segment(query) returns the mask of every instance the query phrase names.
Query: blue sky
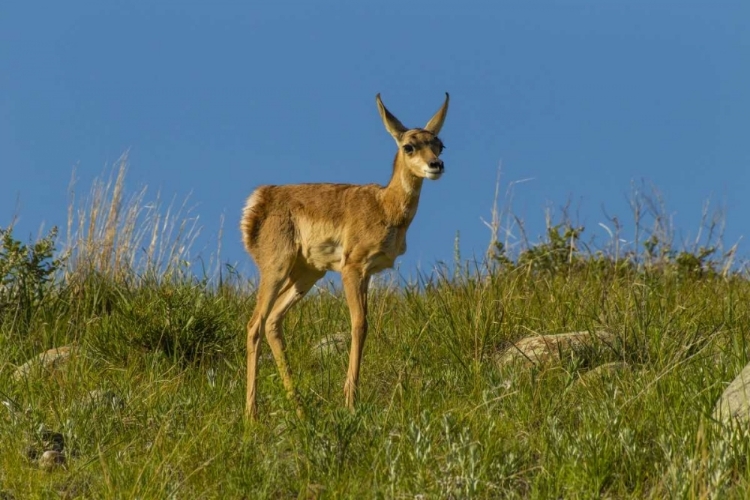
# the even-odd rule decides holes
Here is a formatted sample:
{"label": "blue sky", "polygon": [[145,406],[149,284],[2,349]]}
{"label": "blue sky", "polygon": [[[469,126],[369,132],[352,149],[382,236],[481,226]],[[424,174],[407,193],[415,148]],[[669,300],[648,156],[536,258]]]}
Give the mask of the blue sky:
{"label": "blue sky", "polygon": [[513,180],[534,179],[516,186],[513,206],[533,239],[543,231],[545,207],[559,207],[571,199],[588,234],[606,238],[602,208],[627,220],[630,183],[644,179],[660,188],[683,238],[696,234],[703,201],[710,197],[727,208],[727,240],[731,244],[747,233],[750,131],[750,3],[716,1],[425,2],[417,0],[406,2],[46,2],[6,2],[0,9],[0,227],[18,213],[17,236],[35,235],[41,224],[66,226],[68,182],[76,166],[79,192],[126,150],[130,150],[129,192],[148,184],[152,194],[189,200],[203,227],[203,238],[195,250],[213,251],[222,213],[226,220],[223,260],[247,263],[236,225],[245,199],[257,185],[302,182],[387,183],[395,145],[381,124],[374,101],[376,92],[406,126],[423,126],[440,105],[445,91],[451,92],[451,106],[444,129],[446,174],[438,181],[425,183],[419,211],[409,233],[409,251],[399,262],[404,271],[452,260],[455,233],[460,230],[463,256],[485,251],[489,234],[479,217],[489,217],[498,165],[502,163],[502,192]]}

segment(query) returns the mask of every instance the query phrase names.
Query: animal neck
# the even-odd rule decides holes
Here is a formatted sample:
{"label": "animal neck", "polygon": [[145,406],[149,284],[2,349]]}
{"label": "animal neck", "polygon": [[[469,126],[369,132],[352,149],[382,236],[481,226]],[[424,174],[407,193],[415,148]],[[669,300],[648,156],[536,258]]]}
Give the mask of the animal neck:
{"label": "animal neck", "polygon": [[398,226],[408,226],[416,213],[418,203],[423,182],[423,178],[414,175],[406,166],[400,152],[395,156],[392,176],[387,186],[383,189],[382,198],[385,211],[389,225]]}

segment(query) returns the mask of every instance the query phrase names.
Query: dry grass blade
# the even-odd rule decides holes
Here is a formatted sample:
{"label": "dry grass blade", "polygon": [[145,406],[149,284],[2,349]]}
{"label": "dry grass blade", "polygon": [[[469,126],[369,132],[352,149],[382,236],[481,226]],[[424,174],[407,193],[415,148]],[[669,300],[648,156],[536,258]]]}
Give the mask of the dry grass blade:
{"label": "dry grass blade", "polygon": [[67,253],[71,256],[65,278],[82,277],[94,272],[120,280],[149,273],[165,277],[170,276],[179,271],[183,263],[189,261],[189,250],[200,233],[197,217],[190,217],[186,199],[175,211],[173,201],[164,210],[159,192],[154,201],[146,201],[147,187],[142,188],[129,198],[124,195],[128,162],[127,151],[118,160],[112,170],[104,174],[106,181],[99,178],[94,180],[88,197],[77,206],[75,190],[71,186],[68,213]]}

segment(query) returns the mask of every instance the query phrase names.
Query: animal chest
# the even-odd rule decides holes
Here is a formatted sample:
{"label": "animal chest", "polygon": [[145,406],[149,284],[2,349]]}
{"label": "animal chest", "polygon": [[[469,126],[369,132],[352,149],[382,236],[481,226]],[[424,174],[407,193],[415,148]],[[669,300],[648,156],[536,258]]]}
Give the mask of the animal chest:
{"label": "animal chest", "polygon": [[366,267],[370,274],[379,272],[388,268],[392,268],[397,257],[405,253],[407,248],[406,239],[406,227],[389,227],[385,233],[383,240],[376,250],[372,252],[368,255]]}

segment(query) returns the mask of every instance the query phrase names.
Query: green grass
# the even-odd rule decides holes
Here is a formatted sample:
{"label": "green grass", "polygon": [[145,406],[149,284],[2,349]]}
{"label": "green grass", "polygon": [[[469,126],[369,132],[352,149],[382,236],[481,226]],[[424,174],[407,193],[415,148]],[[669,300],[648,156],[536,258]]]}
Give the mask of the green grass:
{"label": "green grass", "polygon": [[[263,346],[259,379],[259,420],[251,423],[244,420],[245,324],[254,306],[254,290],[235,277],[218,285],[166,266],[158,273],[120,268],[99,272],[80,263],[52,282],[32,283],[37,293],[24,301],[6,291],[0,306],[0,475],[0,498],[601,498],[747,498],[750,493],[750,439],[742,432],[728,433],[710,419],[716,399],[747,361],[747,333],[750,329],[750,282],[739,272],[725,272],[696,253],[664,253],[659,265],[571,251],[571,235],[557,243],[554,237],[518,258],[497,257],[479,273],[462,267],[451,277],[424,278],[420,286],[374,286],[370,296],[369,333],[365,350],[358,409],[350,414],[342,403],[348,353],[321,354],[312,347],[329,334],[349,331],[348,311],[340,294],[325,285],[292,310],[285,324],[287,349],[306,413],[301,420],[287,400],[267,345]],[[534,334],[607,329],[619,338],[612,346],[578,353],[543,366],[497,365],[499,354],[521,338]],[[16,381],[10,378],[16,366],[49,347],[77,343],[79,355],[57,369]],[[52,471],[42,470],[27,450],[40,446],[45,428],[64,434],[67,465]],[[631,368],[609,376],[585,377],[592,368],[609,361],[624,361]],[[104,398],[89,397],[92,390],[106,391]]]}

